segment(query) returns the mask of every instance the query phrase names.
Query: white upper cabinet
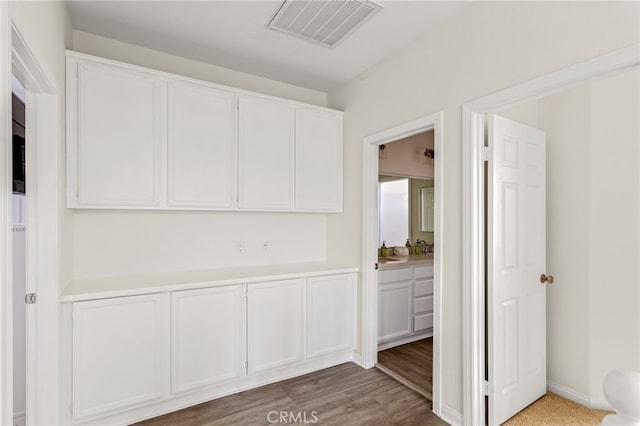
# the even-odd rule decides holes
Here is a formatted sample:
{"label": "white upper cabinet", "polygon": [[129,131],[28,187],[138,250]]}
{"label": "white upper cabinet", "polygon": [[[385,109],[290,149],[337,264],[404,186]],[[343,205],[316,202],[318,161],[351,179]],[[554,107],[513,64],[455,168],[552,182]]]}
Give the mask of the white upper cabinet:
{"label": "white upper cabinet", "polygon": [[162,81],[151,74],[100,64],[82,63],[77,66],[77,97],[70,105],[72,121],[75,117],[69,137],[75,139],[74,153],[77,157],[77,181],[76,199],[80,206],[133,206],[156,207],[160,205],[160,184],[162,137]]}
{"label": "white upper cabinet", "polygon": [[169,81],[168,86],[168,205],[182,207],[199,207],[223,209],[231,209],[235,200],[236,153],[235,116],[235,93],[192,83]]}
{"label": "white upper cabinet", "polygon": [[343,191],[342,112],[254,93],[69,51],[67,57],[67,203],[69,208],[265,211],[342,212]]}
{"label": "white upper cabinet", "polygon": [[343,199],[343,126],[342,113],[311,108],[297,107],[296,112],[295,171],[295,210],[300,211],[317,211],[338,212],[342,211]]}
{"label": "white upper cabinet", "polygon": [[265,98],[241,95],[239,99],[239,208],[261,210],[293,210],[294,173],[294,111],[294,105]]}

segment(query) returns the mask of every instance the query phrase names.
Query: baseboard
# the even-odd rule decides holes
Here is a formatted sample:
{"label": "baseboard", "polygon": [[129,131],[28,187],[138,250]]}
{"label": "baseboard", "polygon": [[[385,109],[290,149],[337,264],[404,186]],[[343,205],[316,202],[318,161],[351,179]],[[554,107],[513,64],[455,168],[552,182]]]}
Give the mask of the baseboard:
{"label": "baseboard", "polygon": [[547,390],[548,390],[558,395],[582,405],[591,408],[612,411],[612,408],[606,399],[591,397],[559,384],[547,380]]}
{"label": "baseboard", "polygon": [[432,329],[424,333],[416,334],[410,336],[381,343],[378,344],[378,351],[380,351],[392,348],[398,346],[410,343],[427,338],[433,337],[433,333]]}
{"label": "baseboard", "polygon": [[441,408],[440,415],[441,419],[453,426],[461,426],[463,423],[463,417],[461,413],[449,407],[445,404],[441,404]]}
{"label": "baseboard", "polygon": [[593,397],[590,400],[590,408],[609,411],[614,411],[614,409],[613,408],[605,398]]}

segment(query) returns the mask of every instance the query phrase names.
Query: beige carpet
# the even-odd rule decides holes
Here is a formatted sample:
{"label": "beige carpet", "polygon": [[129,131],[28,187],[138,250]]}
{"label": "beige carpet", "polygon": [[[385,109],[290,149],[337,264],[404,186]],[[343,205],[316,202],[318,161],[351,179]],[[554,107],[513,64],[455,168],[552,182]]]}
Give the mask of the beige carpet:
{"label": "beige carpet", "polygon": [[505,422],[503,426],[559,426],[572,425],[576,426],[591,425],[599,425],[604,417],[611,412],[601,410],[597,410],[589,408],[549,392],[548,393]]}

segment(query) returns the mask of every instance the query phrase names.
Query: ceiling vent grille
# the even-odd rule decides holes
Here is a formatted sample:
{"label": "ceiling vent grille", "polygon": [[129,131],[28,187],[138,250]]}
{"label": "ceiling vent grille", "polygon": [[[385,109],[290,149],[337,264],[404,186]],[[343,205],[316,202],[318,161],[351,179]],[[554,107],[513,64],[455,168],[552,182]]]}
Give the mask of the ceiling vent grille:
{"label": "ceiling vent grille", "polygon": [[382,7],[370,1],[346,0],[284,0],[267,25],[268,28],[303,38],[330,48],[335,47],[359,26],[378,12]]}

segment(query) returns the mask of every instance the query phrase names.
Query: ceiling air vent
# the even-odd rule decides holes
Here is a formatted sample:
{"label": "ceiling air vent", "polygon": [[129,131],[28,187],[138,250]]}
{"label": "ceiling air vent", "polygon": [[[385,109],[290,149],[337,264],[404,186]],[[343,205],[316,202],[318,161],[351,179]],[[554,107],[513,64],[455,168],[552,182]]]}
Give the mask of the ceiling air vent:
{"label": "ceiling air vent", "polygon": [[290,34],[332,48],[338,44],[360,25],[378,12],[382,7],[370,1],[346,0],[284,0],[267,25],[268,28]]}

